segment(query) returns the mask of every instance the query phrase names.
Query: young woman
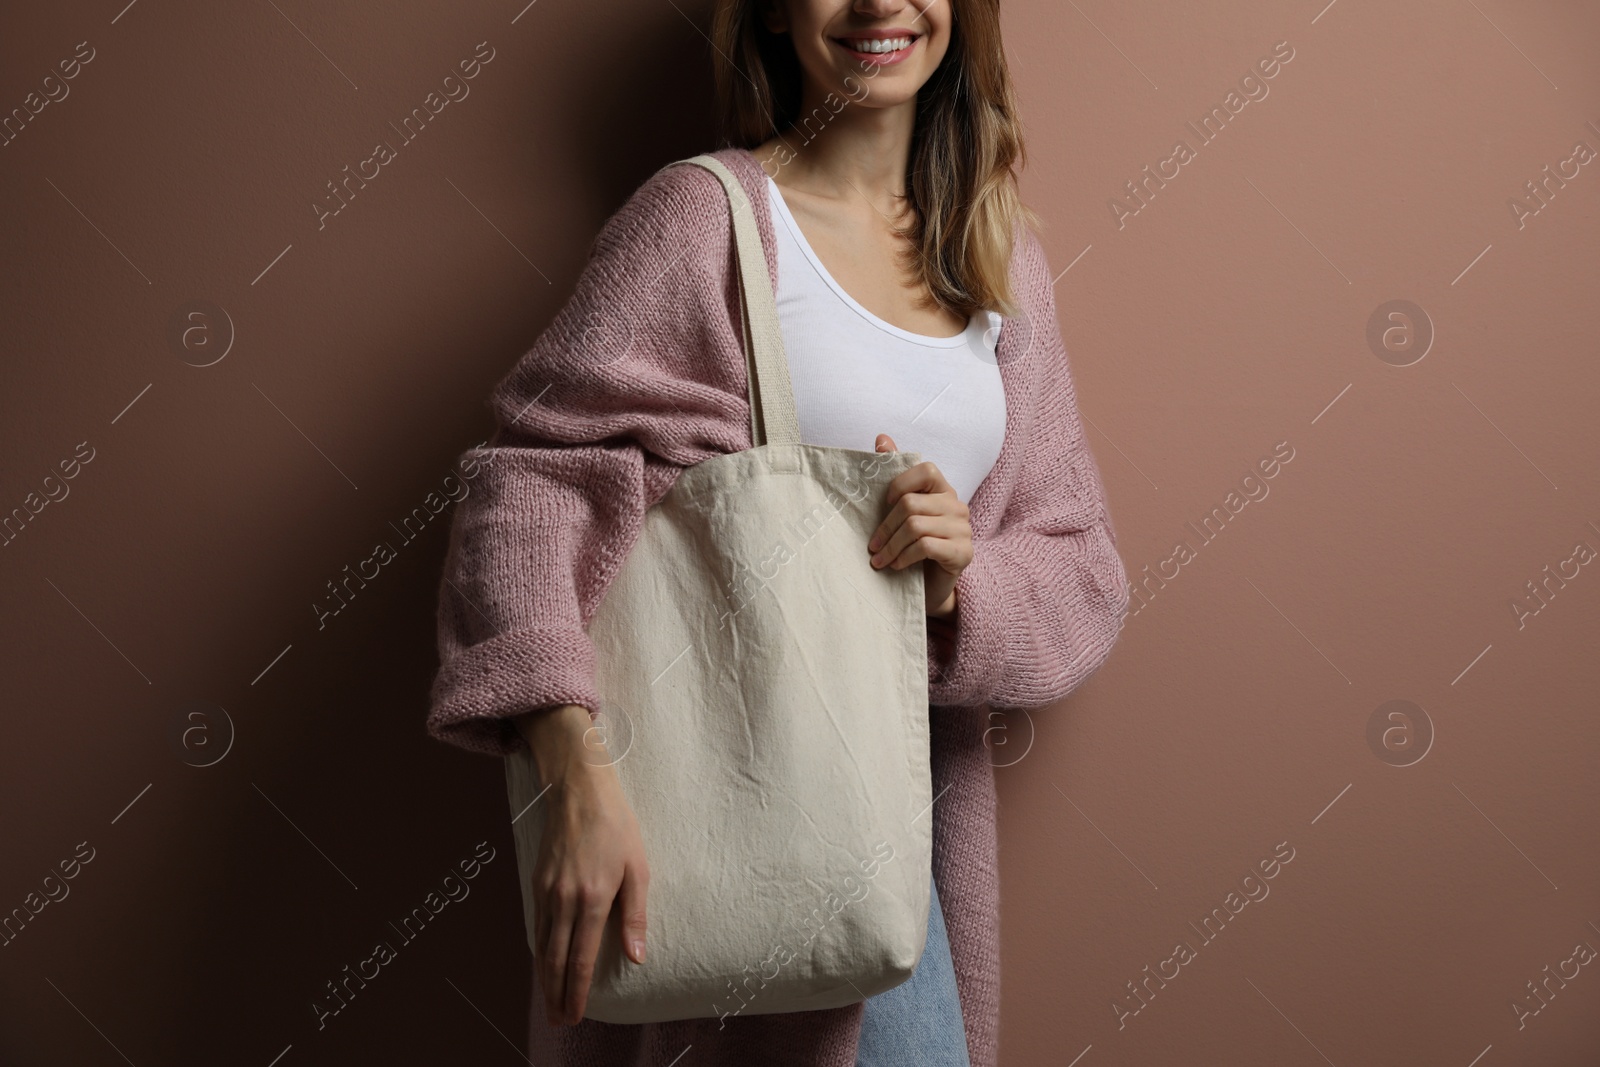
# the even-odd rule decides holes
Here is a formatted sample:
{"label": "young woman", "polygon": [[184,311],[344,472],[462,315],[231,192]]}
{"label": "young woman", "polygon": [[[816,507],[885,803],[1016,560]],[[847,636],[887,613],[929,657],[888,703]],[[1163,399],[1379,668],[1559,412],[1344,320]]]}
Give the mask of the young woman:
{"label": "young woman", "polygon": [[440,598],[440,666],[427,725],[438,739],[499,755],[527,745],[549,790],[534,889],[538,915],[530,1053],[537,1064],[819,1064],[835,1067],[994,1065],[997,1055],[999,973],[993,767],[985,752],[991,709],[1039,707],[1064,697],[1104,661],[1120,629],[1129,593],[1097,467],[1085,438],[1053,300],[1053,276],[1015,189],[1022,142],[1003,53],[997,0],[719,0],[713,34],[726,147],[714,154],[738,177],[756,211],[805,443],[864,449],[914,449],[927,458],[891,483],[869,551],[876,567],[923,567],[927,594],[934,835],[932,904],[925,952],[910,980],[861,1004],[825,1011],[617,1026],[581,1018],[601,933],[614,920],[629,959],[647,967],[649,850],[612,768],[585,738],[600,704],[585,627],[653,505],[688,465],[751,446],[739,306],[726,195],[714,175],[696,166],[664,166],[605,224],[569,303],[495,390],[496,440],[468,455],[480,473],[456,512]]}

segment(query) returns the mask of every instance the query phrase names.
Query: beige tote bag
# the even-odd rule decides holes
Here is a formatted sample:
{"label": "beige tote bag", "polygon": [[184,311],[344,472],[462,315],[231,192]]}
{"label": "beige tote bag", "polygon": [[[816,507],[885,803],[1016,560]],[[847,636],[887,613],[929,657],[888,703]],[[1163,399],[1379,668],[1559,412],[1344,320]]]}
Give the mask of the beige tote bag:
{"label": "beige tote bag", "polygon": [[[611,762],[639,822],[650,870],[646,963],[637,965],[622,954],[615,913],[606,924],[585,1015],[614,1024],[828,1009],[860,1001],[909,979],[923,951],[930,904],[932,806],[928,735],[927,635],[922,568],[873,570],[865,544],[884,516],[887,483],[921,457],[801,444],[775,304],[751,203],[736,178],[719,161],[703,154],[684,161],[715,172],[728,192],[740,272],[755,447],[694,464],[646,515],[640,537],[608,589],[588,630],[596,651],[600,708],[595,762]],[[529,947],[536,945],[532,879],[545,809],[535,764],[525,748],[505,760]]]}

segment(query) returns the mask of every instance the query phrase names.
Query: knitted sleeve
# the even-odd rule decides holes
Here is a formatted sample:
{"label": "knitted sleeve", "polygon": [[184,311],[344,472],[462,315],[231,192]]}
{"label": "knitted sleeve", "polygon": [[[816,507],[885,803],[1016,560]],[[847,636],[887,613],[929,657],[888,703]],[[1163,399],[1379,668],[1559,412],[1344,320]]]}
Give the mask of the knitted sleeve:
{"label": "knitted sleeve", "polygon": [[457,505],[438,594],[437,639],[440,664],[431,690],[426,729],[434,737],[472,751],[501,756],[524,746],[508,717],[553,704],[572,703],[598,713],[594,653],[586,629],[610,581],[637,540],[646,510],[664,495],[687,465],[751,446],[742,352],[726,193],[714,175],[695,165],[667,166],[652,176],[602,228],[569,301],[493,391],[489,402],[498,428],[488,447],[466,452],[462,471],[476,470],[470,493]]}
{"label": "knitted sleeve", "polygon": [[1067,355],[1061,339],[1049,265],[1037,236],[1028,230],[1020,254],[1019,296],[1029,321],[1026,353],[1011,357],[1035,362],[1026,378],[1033,383],[1035,416],[1025,438],[1016,484],[997,528],[990,536],[974,539],[974,559],[957,579],[957,612],[951,620],[930,619],[930,702],[936,705],[1030,708],[1047,705],[1069,694],[1106,659],[1123,623],[1130,593],[1098,468],[1085,436]]}

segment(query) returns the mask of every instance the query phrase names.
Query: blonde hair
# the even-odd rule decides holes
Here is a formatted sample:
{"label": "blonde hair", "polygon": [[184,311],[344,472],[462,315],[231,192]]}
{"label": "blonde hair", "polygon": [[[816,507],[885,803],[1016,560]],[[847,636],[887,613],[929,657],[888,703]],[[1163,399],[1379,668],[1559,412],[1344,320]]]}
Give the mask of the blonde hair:
{"label": "blonde hair", "polygon": [[[998,0],[940,0],[952,6],[951,40],[943,61],[919,92],[905,185],[913,220],[899,231],[911,241],[911,264],[938,304],[966,318],[985,308],[1009,316],[1017,312],[1010,283],[1009,263],[1019,224],[1039,228],[1039,217],[1020,201],[1014,167],[1026,162],[1020,121],[1001,39]],[[723,137],[730,144],[752,150],[780,133],[826,125],[838,107],[800,115],[801,70],[789,35],[768,32],[760,16],[760,0],[718,0],[712,30],[717,101]]]}

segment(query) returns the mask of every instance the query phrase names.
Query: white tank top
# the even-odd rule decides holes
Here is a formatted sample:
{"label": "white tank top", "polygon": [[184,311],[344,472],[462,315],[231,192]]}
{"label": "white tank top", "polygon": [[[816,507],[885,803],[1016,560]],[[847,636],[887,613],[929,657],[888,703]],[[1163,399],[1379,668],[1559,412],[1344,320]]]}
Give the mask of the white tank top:
{"label": "white tank top", "polygon": [[877,433],[889,433],[899,450],[917,452],[937,465],[963,502],[968,502],[999,456],[1005,438],[1006,402],[995,351],[1002,318],[990,310],[974,315],[964,333],[945,338],[917,334],[892,325],[866,310],[833,279],[808,243],[771,176],[766,177],[778,255],[776,302],[803,443],[873,451]]}

